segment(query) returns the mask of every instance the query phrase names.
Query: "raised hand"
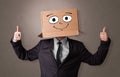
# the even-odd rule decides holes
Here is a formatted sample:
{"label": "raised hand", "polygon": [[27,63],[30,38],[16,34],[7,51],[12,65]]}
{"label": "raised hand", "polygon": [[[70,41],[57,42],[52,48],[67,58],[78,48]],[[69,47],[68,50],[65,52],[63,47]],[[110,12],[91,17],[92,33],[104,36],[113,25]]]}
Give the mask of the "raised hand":
{"label": "raised hand", "polygon": [[100,37],[101,41],[108,41],[108,35],[106,31],[106,27],[103,27],[102,32],[100,32]]}
{"label": "raised hand", "polygon": [[17,41],[21,40],[21,36],[20,27],[18,26],[16,26],[16,32],[14,32],[13,42],[17,42]]}

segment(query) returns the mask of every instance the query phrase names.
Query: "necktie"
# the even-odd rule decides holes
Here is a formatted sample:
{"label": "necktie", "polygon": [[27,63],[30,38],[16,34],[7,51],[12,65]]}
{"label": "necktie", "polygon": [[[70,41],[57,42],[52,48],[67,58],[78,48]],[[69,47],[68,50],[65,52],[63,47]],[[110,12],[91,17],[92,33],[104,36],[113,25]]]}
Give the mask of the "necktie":
{"label": "necktie", "polygon": [[57,57],[56,56],[57,60],[56,58],[57,62],[58,67],[61,63],[62,51],[62,45],[61,44],[63,43],[59,42],[58,43],[58,44]]}

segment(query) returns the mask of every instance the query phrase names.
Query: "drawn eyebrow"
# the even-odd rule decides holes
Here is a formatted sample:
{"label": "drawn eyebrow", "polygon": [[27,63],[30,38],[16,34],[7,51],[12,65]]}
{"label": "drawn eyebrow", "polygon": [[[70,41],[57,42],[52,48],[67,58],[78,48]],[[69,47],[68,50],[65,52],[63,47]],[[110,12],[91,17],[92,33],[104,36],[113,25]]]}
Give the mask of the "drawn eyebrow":
{"label": "drawn eyebrow", "polygon": [[[73,14],[70,12],[64,12],[67,14]],[[53,13],[49,14],[45,17],[49,17],[49,16],[54,14],[51,14]]]}
{"label": "drawn eyebrow", "polygon": [[51,14],[53,13],[49,14],[45,17],[49,17],[49,16],[54,14]]}
{"label": "drawn eyebrow", "polygon": [[65,13],[69,14],[73,14],[70,12],[65,12]]}

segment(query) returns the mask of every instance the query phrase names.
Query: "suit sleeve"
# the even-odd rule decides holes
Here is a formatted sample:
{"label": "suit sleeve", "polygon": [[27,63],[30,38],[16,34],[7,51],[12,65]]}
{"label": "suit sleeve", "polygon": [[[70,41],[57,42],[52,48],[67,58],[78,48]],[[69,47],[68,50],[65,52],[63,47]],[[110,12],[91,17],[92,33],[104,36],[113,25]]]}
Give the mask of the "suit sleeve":
{"label": "suit sleeve", "polygon": [[17,42],[13,42],[12,40],[10,41],[12,45],[15,52],[19,59],[25,60],[29,60],[32,61],[38,59],[38,56],[40,44],[39,43],[33,48],[29,50],[26,50],[23,46],[21,40]]}
{"label": "suit sleeve", "polygon": [[109,40],[107,42],[101,41],[101,43],[99,47],[98,48],[97,52],[95,54],[91,54],[85,47],[83,44],[82,51],[82,56],[83,54],[82,59],[82,61],[89,64],[90,65],[99,65],[103,63],[108,52],[111,40],[110,41],[110,37]]}

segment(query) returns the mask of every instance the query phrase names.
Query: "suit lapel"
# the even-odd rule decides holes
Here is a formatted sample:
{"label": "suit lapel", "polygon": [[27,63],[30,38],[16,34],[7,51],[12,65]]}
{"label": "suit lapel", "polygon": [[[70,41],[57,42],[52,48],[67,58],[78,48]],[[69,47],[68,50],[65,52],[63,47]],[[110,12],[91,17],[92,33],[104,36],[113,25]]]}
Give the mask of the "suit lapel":
{"label": "suit lapel", "polygon": [[53,39],[50,39],[46,40],[44,44],[42,46],[43,49],[53,49],[54,46]]}
{"label": "suit lapel", "polygon": [[[54,40],[53,39],[49,39],[45,44],[43,47],[45,50],[46,48],[49,54],[50,52],[51,57],[56,65],[57,67],[56,58],[55,60],[52,50],[53,52],[54,44]],[[68,60],[69,62],[71,55],[72,57],[73,47],[71,39],[68,38],[69,46],[69,53],[65,60],[63,62],[58,68],[58,69],[62,67]]]}
{"label": "suit lapel", "polygon": [[43,51],[47,51],[47,54],[48,52],[50,56],[51,54],[51,58],[55,65],[57,66],[57,64],[53,54],[54,42],[54,40],[53,39],[50,39],[46,40],[47,41],[43,44],[45,45],[42,45]]}
{"label": "suit lapel", "polygon": [[68,60],[69,62],[71,55],[72,57],[73,47],[71,39],[68,38],[69,46],[69,53],[65,60],[63,62],[59,67],[60,69],[62,65],[63,66]]}

